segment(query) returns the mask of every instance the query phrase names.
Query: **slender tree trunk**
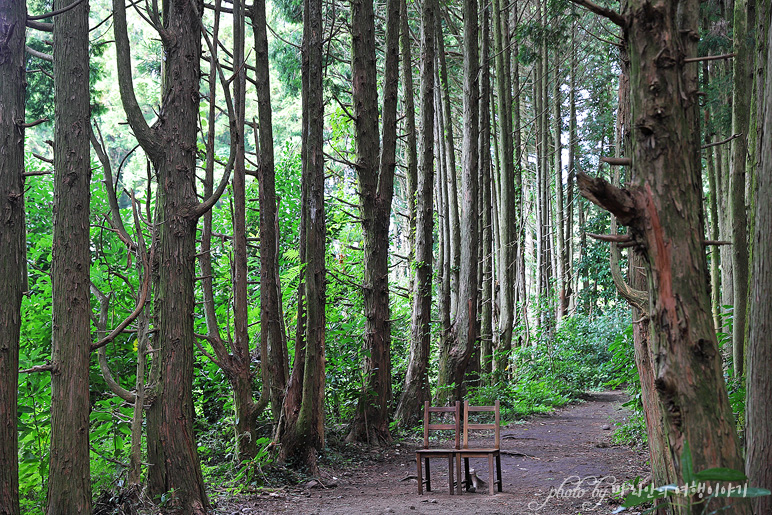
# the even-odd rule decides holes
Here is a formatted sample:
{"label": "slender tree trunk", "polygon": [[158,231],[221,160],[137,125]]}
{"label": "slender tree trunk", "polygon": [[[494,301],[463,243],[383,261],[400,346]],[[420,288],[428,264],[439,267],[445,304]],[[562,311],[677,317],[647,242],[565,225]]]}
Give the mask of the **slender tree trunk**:
{"label": "slender tree trunk", "polygon": [[391,325],[389,320],[388,255],[389,229],[395,165],[397,121],[396,115],[399,66],[399,0],[391,0],[387,3],[386,56],[384,84],[383,135],[382,153],[379,144],[375,44],[374,10],[372,0],[352,0],[352,58],[353,95],[357,149],[357,171],[359,179],[359,193],[365,251],[364,264],[365,348],[369,351],[365,363],[365,383],[347,441],[390,442],[389,423],[391,408]]}
{"label": "slender tree trunk", "polygon": [[463,5],[464,25],[464,40],[463,151],[461,230],[461,259],[460,263],[458,307],[452,329],[452,344],[446,361],[441,361],[438,379],[442,401],[449,401],[462,398],[465,393],[464,375],[470,358],[477,341],[478,329],[477,321],[478,293],[477,279],[478,225],[478,159],[479,105],[478,96],[479,92],[478,21],[478,9],[477,0],[465,0]]}
{"label": "slender tree trunk", "polygon": [[26,1],[2,1],[0,5],[0,57],[0,107],[0,146],[3,150],[0,159],[0,212],[4,213],[0,221],[0,267],[4,276],[0,284],[0,339],[0,421],[0,515],[20,515],[19,500],[17,410],[18,374],[22,295],[26,289],[26,238],[24,212],[24,126],[18,122],[25,120],[25,45]]}
{"label": "slender tree trunk", "polygon": [[420,102],[421,106],[421,142],[418,166],[418,178],[416,196],[416,230],[413,285],[410,356],[405,385],[395,416],[401,427],[410,427],[419,421],[422,405],[430,396],[427,373],[431,334],[430,330],[432,283],[433,211],[432,191],[434,179],[434,67],[435,59],[434,28],[435,6],[433,0],[427,0],[422,3],[421,32]]}
{"label": "slender tree trunk", "polygon": [[490,144],[491,140],[490,100],[491,96],[490,76],[490,6],[485,4],[482,15],[481,46],[480,66],[481,74],[479,99],[480,105],[479,153],[480,179],[480,196],[482,255],[480,262],[482,266],[482,284],[480,346],[480,368],[483,375],[489,376],[492,371],[493,345],[493,265],[492,208],[491,204],[492,196]]}
{"label": "slender tree trunk", "polygon": [[305,265],[304,294],[306,304],[304,335],[299,335],[294,367],[290,380],[283,408],[284,424],[280,424],[279,435],[281,442],[280,458],[286,462],[290,457],[296,464],[305,466],[312,474],[318,475],[317,452],[324,447],[325,313],[325,236],[323,135],[324,113],[322,83],[322,0],[305,0],[303,14],[304,29],[302,51],[304,129],[303,160],[304,164],[303,185],[305,192],[303,206],[305,221],[302,256]]}
{"label": "slender tree trunk", "polygon": [[[66,514],[87,513],[91,512],[91,491],[89,433],[89,410],[90,314],[90,261],[89,212],[91,171],[89,139],[90,127],[88,31],[89,5],[86,1],[55,18],[53,36],[55,105],[54,178],[54,227],[52,261],[52,291],[53,295],[52,352],[51,446],[48,485],[48,514]],[[55,0],[53,7],[58,10],[69,5],[66,0]],[[23,25],[16,29],[23,31]]]}
{"label": "slender tree trunk", "polygon": [[[447,193],[448,226],[450,231],[450,254],[446,261],[446,270],[449,270],[450,292],[450,303],[449,308],[451,324],[455,319],[459,300],[459,283],[461,244],[457,183],[457,172],[454,135],[450,91],[441,18],[438,14],[435,18],[435,28],[438,65],[437,71],[440,81],[437,93],[441,101],[441,141],[444,151],[444,159],[445,186]],[[442,8],[438,3],[437,9]],[[451,326],[447,326],[448,332]]]}
{"label": "slender tree trunk", "polygon": [[407,0],[400,0],[400,48],[405,124],[405,154],[406,158],[405,169],[407,188],[407,198],[409,222],[410,260],[411,266],[415,256],[416,212],[417,171],[417,144],[414,93],[411,33],[408,24]]}
{"label": "slender tree trunk", "polygon": [[[709,235],[711,240],[719,240],[719,228],[716,172],[713,147],[707,147],[706,152],[707,170],[709,187],[708,202],[708,211],[710,215],[710,228]],[[714,326],[717,333],[721,330],[720,314],[721,306],[720,259],[720,252],[717,246],[710,248],[711,300]],[[710,108],[706,106],[705,111],[705,123],[704,132],[706,145],[711,144],[714,135],[710,114]],[[708,62],[703,62],[703,88],[707,89],[710,79]]]}
{"label": "slender tree trunk", "polygon": [[565,223],[566,249],[565,253],[567,258],[564,283],[565,287],[564,308],[566,312],[571,310],[574,303],[574,292],[573,285],[574,281],[573,268],[573,260],[574,252],[573,248],[574,214],[574,185],[576,173],[576,151],[578,142],[577,129],[576,94],[577,53],[576,38],[576,21],[573,17],[575,9],[572,5],[572,18],[573,18],[571,34],[570,80],[569,97],[569,138],[568,161],[568,173],[566,197],[567,210]]}
{"label": "slender tree trunk", "polygon": [[268,43],[266,25],[266,8],[264,0],[256,0],[250,12],[255,40],[255,82],[258,105],[258,140],[256,146],[259,150],[259,162],[258,173],[260,216],[260,257],[261,269],[260,276],[261,316],[261,370],[264,382],[268,382],[268,389],[273,417],[277,421],[280,415],[289,373],[287,343],[282,318],[282,302],[279,275],[279,222],[275,186],[274,148],[269,73]]}
{"label": "slender tree trunk", "polygon": [[230,381],[234,392],[234,412],[237,452],[240,460],[252,459],[257,453],[256,440],[257,407],[253,399],[251,361],[248,328],[248,272],[246,222],[245,117],[246,91],[246,69],[243,65],[245,40],[244,27],[244,7],[241,0],[233,0],[233,59],[237,69],[234,80],[235,131],[236,136],[233,181],[233,276],[234,334],[231,360],[232,364]]}
{"label": "slender tree trunk", "polygon": [[[673,56],[696,56],[696,41],[690,36],[698,30],[696,1],[674,2],[663,0],[653,4],[645,0],[630,0],[622,15],[627,19],[626,38],[629,44],[633,131],[631,152],[633,184],[630,190],[620,190],[599,179],[591,179],[582,173],[580,180],[583,195],[613,212],[620,222],[631,227],[633,237],[643,248],[648,261],[651,316],[651,342],[655,363],[656,389],[661,403],[665,406],[665,424],[673,462],[680,463],[688,442],[694,471],[715,467],[739,469],[743,464],[731,409],[724,382],[720,356],[711,318],[707,268],[703,246],[702,188],[699,154],[697,64],[673,62]],[[732,513],[748,513],[747,507],[741,502],[733,502]],[[679,467],[677,471],[679,483],[684,481],[685,471]],[[704,507],[698,504],[691,513],[700,513]]]}
{"label": "slender tree trunk", "polygon": [[509,72],[510,67],[509,20],[508,11],[501,0],[495,0],[492,4],[492,18],[494,33],[494,57],[496,84],[499,157],[497,165],[498,171],[499,194],[498,201],[499,264],[498,268],[499,300],[498,346],[496,350],[499,357],[494,363],[494,370],[501,375],[508,366],[508,355],[512,345],[512,329],[514,318],[514,282],[517,250],[514,227],[520,220],[515,220],[514,161],[511,79]]}
{"label": "slender tree trunk", "polygon": [[[768,301],[772,293],[772,236],[769,231],[772,219],[772,137],[772,84],[767,83],[760,101],[764,103],[763,116],[759,118],[761,147],[758,180],[758,201],[756,205],[755,254],[753,265],[749,325],[748,355],[746,375],[747,396],[746,400],[747,434],[746,472],[752,485],[772,489],[772,470],[769,465],[772,461],[772,430],[769,424],[770,416],[769,401],[772,396],[772,381],[769,371],[772,360],[772,342],[769,338],[772,321],[772,304]],[[772,497],[755,498],[753,506],[755,514],[772,513]],[[767,62],[772,62],[772,31],[767,31],[770,37],[767,41],[768,51]],[[769,19],[769,10],[763,14]]]}
{"label": "slender tree trunk", "polygon": [[732,221],[732,258],[734,299],[732,344],[734,377],[738,378],[743,375],[744,363],[745,329],[747,313],[749,258],[747,228],[748,222],[746,210],[746,160],[748,149],[748,139],[750,104],[752,89],[752,73],[750,64],[753,56],[753,46],[748,39],[748,7],[756,0],[736,0],[734,10],[733,38],[735,55],[734,62],[732,112],[732,126],[733,134],[740,134],[732,142],[732,170],[730,184],[731,192],[729,196]]}
{"label": "slender tree trunk", "polygon": [[555,222],[557,227],[556,243],[557,265],[556,275],[558,282],[558,301],[557,318],[558,322],[567,315],[566,292],[566,284],[568,261],[565,226],[566,212],[565,213],[563,178],[562,161],[562,136],[561,85],[560,63],[563,58],[559,49],[554,53],[555,61],[555,81],[553,87],[553,111],[554,135],[554,162],[557,206],[556,204],[556,218]]}

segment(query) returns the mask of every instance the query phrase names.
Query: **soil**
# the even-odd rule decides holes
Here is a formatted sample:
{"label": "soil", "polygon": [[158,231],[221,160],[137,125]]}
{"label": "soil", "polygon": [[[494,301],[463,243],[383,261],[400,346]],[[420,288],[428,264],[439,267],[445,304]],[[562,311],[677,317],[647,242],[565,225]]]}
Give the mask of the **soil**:
{"label": "soil", "polygon": [[[376,450],[360,449],[370,457],[359,465],[341,465],[324,468],[321,481],[311,481],[304,485],[264,491],[237,499],[220,498],[216,502],[216,514],[265,514],[282,513],[305,514],[521,514],[568,515],[599,513],[620,513],[619,495],[613,496],[614,486],[650,475],[644,449],[612,444],[612,435],[616,423],[625,421],[630,414],[621,404],[627,399],[623,391],[588,393],[584,401],[530,420],[502,427],[501,456],[503,492],[490,496],[486,486],[475,493],[466,492],[462,495],[450,495],[448,491],[447,462],[442,459],[432,460],[432,491],[418,495],[414,449],[418,441],[404,441],[384,449]],[[488,480],[487,458],[471,462],[480,478]],[[485,434],[474,440],[478,446],[486,446]],[[623,512],[631,515],[639,512],[633,509]]]}

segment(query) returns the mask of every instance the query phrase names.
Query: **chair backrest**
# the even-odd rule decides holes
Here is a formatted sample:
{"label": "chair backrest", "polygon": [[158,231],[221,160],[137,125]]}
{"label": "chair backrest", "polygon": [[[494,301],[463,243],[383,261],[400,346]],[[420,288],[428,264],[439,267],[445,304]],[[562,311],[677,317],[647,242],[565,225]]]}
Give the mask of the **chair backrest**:
{"label": "chair backrest", "polygon": [[[464,417],[463,440],[463,449],[469,449],[469,429],[488,430],[494,430],[495,449],[500,449],[500,405],[499,400],[496,400],[493,406],[470,406],[468,399],[464,403]],[[490,412],[494,413],[494,423],[469,423],[469,413],[481,412]]]}
{"label": "chair backrest", "polygon": [[[455,406],[439,407],[431,407],[429,401],[425,401],[423,426],[424,430],[424,449],[429,448],[429,431],[440,430],[450,430],[454,431],[454,449],[460,449],[460,401],[455,401]],[[454,420],[454,424],[440,423],[431,423],[431,413],[452,413]]]}

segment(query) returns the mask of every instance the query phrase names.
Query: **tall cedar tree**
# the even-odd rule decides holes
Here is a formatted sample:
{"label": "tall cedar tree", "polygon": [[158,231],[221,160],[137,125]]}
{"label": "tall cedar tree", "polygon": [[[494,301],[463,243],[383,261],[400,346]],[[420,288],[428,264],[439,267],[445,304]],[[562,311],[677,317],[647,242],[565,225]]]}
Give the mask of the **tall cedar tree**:
{"label": "tall cedar tree", "polygon": [[207,513],[209,506],[204,487],[193,430],[192,386],[194,354],[193,316],[195,305],[193,289],[196,227],[198,219],[211,208],[224,189],[228,171],[212,196],[199,204],[196,193],[196,165],[201,44],[200,13],[192,2],[165,2],[162,20],[154,16],[152,20],[162,39],[165,57],[162,79],[162,105],[157,121],[152,128],[147,124],[134,94],[126,19],[126,9],[123,0],[114,0],[113,6],[119,89],[127,118],[136,138],[152,162],[158,185],[156,203],[156,262],[152,262],[155,298],[154,312],[155,338],[153,367],[160,376],[160,391],[148,410],[147,423],[148,459],[151,464],[148,480],[151,496],[156,497],[173,491],[170,506],[189,514]]}
{"label": "tall cedar tree", "polygon": [[[665,424],[674,463],[680,463],[686,444],[690,444],[694,471],[720,466],[737,470],[743,467],[734,421],[723,378],[721,358],[712,322],[706,258],[703,244],[702,189],[698,131],[698,112],[697,63],[684,63],[684,58],[696,56],[699,6],[696,0],[630,0],[622,15],[607,10],[602,12],[624,27],[630,55],[630,76],[632,132],[631,160],[633,183],[629,190],[619,189],[602,180],[579,174],[579,184],[585,197],[615,214],[621,223],[630,227],[632,239],[644,249],[649,279],[652,353],[658,357],[655,363],[655,385],[660,402],[666,407]],[[743,503],[734,503],[734,513],[748,513]],[[684,469],[677,469],[678,481],[683,483]],[[703,510],[698,504],[693,513]]]}
{"label": "tall cedar tree", "polygon": [[748,37],[748,10],[755,0],[740,0],[734,3],[733,39],[736,56],[733,60],[732,134],[740,135],[732,141],[732,159],[729,198],[729,206],[731,211],[732,241],[733,296],[734,300],[733,315],[732,347],[734,376],[738,378],[743,375],[745,361],[744,354],[747,314],[749,259],[748,237],[747,233],[748,221],[746,211],[746,162],[748,151],[748,136],[753,78],[752,76],[753,40]]}
{"label": "tall cedar tree", "polygon": [[378,104],[375,47],[375,30],[373,0],[352,0],[352,94],[354,109],[357,155],[355,167],[358,175],[360,211],[364,236],[364,284],[365,334],[364,343],[366,351],[364,392],[360,396],[348,440],[377,443],[390,441],[389,424],[391,409],[391,333],[388,279],[388,261],[389,229],[394,178],[397,124],[396,114],[399,65],[400,0],[388,0],[387,5],[385,74],[384,79],[383,148],[380,149],[378,129]]}
{"label": "tall cedar tree", "polygon": [[303,12],[302,73],[303,116],[302,145],[302,206],[300,259],[305,268],[299,305],[298,326],[294,366],[289,381],[280,424],[277,433],[281,446],[280,458],[285,461],[292,459],[296,465],[303,466],[313,474],[318,475],[317,452],[324,447],[325,317],[325,236],[323,130],[324,114],[322,83],[322,0],[305,0]]}
{"label": "tall cedar tree", "polygon": [[255,41],[255,84],[258,106],[258,135],[256,146],[259,150],[258,176],[260,216],[260,263],[261,331],[260,335],[261,349],[261,369],[264,382],[268,382],[268,391],[274,420],[279,418],[288,376],[288,352],[281,308],[281,288],[279,278],[279,221],[275,185],[274,147],[269,77],[269,62],[265,0],[256,0],[250,13]]}
{"label": "tall cedar tree", "polygon": [[[90,131],[88,26],[89,4],[85,1],[54,19],[53,42],[55,101],[54,167],[54,197],[52,271],[53,318],[52,329],[52,357],[51,444],[48,486],[48,514],[88,513],[91,509],[91,485],[89,439],[89,370],[91,335],[89,215],[91,169],[89,138]],[[71,3],[67,0],[55,0],[54,10],[64,8]]]}
{"label": "tall cedar tree", "polygon": [[478,195],[479,94],[478,19],[478,8],[476,0],[465,0],[463,6],[464,21],[463,102],[463,131],[462,154],[463,160],[462,181],[460,261],[458,300],[458,306],[452,331],[453,343],[446,360],[441,360],[438,381],[440,386],[454,385],[453,390],[448,390],[449,398],[443,400],[451,401],[462,398],[465,392],[464,376],[471,356],[476,345],[479,330],[477,318],[478,304]]}
{"label": "tall cedar tree", "polygon": [[0,4],[0,150],[0,214],[0,267],[4,276],[0,284],[0,346],[0,515],[19,515],[19,502],[17,412],[18,370],[22,296],[26,288],[26,242],[24,212],[24,175],[25,65],[24,61],[26,9],[24,1],[2,0]]}
{"label": "tall cedar tree", "polygon": [[431,335],[430,324],[431,320],[433,241],[434,128],[434,92],[435,36],[434,32],[436,7],[434,0],[427,0],[422,3],[421,29],[420,90],[420,150],[415,204],[416,224],[411,330],[410,353],[403,392],[394,418],[404,427],[411,426],[419,420],[422,404],[430,398],[428,379],[428,365]]}
{"label": "tall cedar tree", "polygon": [[[762,126],[760,134],[762,143],[758,176],[758,198],[756,216],[754,258],[749,322],[750,328],[749,336],[746,385],[747,389],[747,450],[746,471],[752,485],[772,489],[772,432],[769,422],[770,418],[769,403],[772,398],[772,380],[769,371],[772,360],[772,341],[769,337],[772,321],[772,304],[768,301],[772,293],[772,236],[768,228],[772,225],[772,131],[772,83],[767,82],[764,95],[758,101],[764,103],[763,117],[759,121]],[[754,500],[754,513],[772,513],[772,497],[768,496]],[[769,32],[767,63],[772,62],[772,31]]]}

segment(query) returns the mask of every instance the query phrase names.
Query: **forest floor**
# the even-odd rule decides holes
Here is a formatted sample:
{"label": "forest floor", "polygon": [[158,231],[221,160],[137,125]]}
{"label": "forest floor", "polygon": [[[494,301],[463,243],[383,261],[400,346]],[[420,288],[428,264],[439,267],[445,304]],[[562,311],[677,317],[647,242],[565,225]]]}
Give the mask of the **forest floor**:
{"label": "forest floor", "polygon": [[[584,401],[526,421],[502,427],[501,435],[503,492],[492,496],[486,491],[453,496],[448,493],[447,464],[443,459],[432,460],[432,491],[419,496],[417,492],[416,467],[414,449],[419,441],[403,441],[383,449],[360,448],[360,459],[345,461],[323,468],[321,482],[311,481],[305,485],[269,490],[236,498],[223,496],[216,500],[216,514],[268,514],[277,513],[308,514],[515,514],[569,515],[619,512],[619,495],[612,495],[613,487],[641,476],[645,482],[650,477],[645,450],[612,444],[612,434],[616,423],[625,421],[631,413],[620,404],[628,399],[624,391],[588,392]],[[478,477],[488,481],[487,459],[472,460],[471,467],[477,469]],[[631,515],[640,511],[633,509],[623,512]]]}

